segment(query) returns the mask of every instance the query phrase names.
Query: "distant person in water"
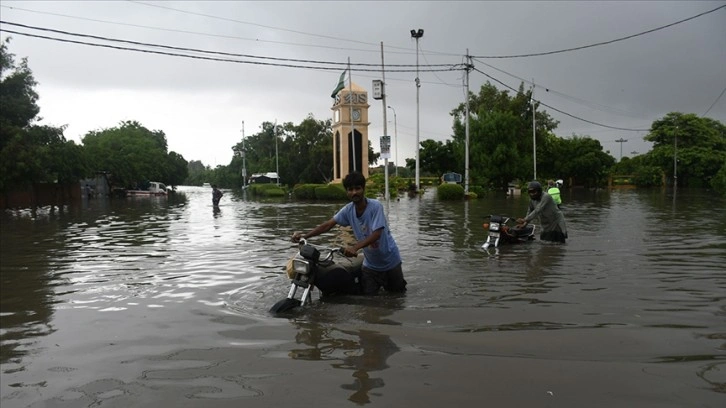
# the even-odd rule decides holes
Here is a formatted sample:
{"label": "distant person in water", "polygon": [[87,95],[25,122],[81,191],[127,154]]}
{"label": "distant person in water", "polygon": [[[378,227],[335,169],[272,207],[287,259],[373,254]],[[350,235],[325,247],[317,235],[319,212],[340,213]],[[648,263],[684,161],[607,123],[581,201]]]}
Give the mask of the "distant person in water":
{"label": "distant person in water", "polygon": [[212,184],[213,191],[213,195],[212,199],[214,208],[219,206],[219,204],[220,200],[224,194],[218,189],[216,184]]}
{"label": "distant person in water", "polygon": [[559,209],[561,206],[562,201],[561,198],[561,193],[559,188],[559,184],[557,183],[553,180],[548,180],[548,188],[547,193],[553,198]]}

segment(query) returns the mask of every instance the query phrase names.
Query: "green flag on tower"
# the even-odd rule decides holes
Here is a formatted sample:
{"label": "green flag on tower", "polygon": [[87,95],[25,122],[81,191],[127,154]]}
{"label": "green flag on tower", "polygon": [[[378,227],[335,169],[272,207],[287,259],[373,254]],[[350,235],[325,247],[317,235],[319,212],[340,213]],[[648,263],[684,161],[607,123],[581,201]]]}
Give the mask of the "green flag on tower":
{"label": "green flag on tower", "polygon": [[339,91],[345,87],[345,77],[346,71],[344,71],[341,75],[338,83],[331,95],[331,98],[335,98]]}

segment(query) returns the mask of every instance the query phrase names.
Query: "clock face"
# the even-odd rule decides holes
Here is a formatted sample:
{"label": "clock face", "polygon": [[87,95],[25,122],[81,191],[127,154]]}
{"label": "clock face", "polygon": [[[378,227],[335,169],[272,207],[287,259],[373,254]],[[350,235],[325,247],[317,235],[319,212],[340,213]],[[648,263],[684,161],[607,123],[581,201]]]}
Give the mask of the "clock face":
{"label": "clock face", "polygon": [[354,109],[352,113],[353,120],[355,121],[359,121],[361,118],[361,111],[358,109]]}

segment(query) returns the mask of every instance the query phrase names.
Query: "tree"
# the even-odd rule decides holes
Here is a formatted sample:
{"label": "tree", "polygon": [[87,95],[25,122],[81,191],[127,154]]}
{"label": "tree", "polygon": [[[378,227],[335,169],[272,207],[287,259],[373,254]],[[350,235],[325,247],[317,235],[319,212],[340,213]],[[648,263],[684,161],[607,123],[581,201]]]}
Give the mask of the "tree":
{"label": "tree", "polygon": [[[710,118],[700,117],[694,114],[685,114],[678,112],[671,112],[661,119],[653,122],[649,133],[643,139],[654,143],[653,149],[645,155],[647,163],[659,167],[672,179],[676,170],[678,185],[708,186],[711,180],[720,170],[726,162],[726,127],[720,122]],[[674,169],[674,161],[677,157],[677,165]]]}
{"label": "tree", "polygon": [[111,173],[114,184],[126,188],[135,188],[143,182],[148,181],[159,181],[172,186],[177,184],[186,178],[187,174],[186,162],[181,155],[173,152],[168,153],[165,133],[159,130],[151,131],[135,121],[124,121],[117,127],[87,133],[82,139],[87,155],[91,164],[96,171],[106,171]]}
{"label": "tree", "polygon": [[[419,165],[421,172],[439,176],[446,172],[458,170],[452,165],[457,162],[453,144],[451,140],[444,142],[428,139],[421,142],[419,154],[420,160]],[[412,160],[412,163],[415,167],[415,160]]]}
{"label": "tree", "polygon": [[183,184],[189,174],[188,163],[181,155],[173,151],[169,152],[166,160],[168,167],[168,175],[166,182],[172,187]]}
{"label": "tree", "polygon": [[27,58],[23,58],[18,66],[15,62],[14,55],[8,52],[7,45],[11,38],[7,38],[0,46],[0,148],[4,147],[5,143],[20,129],[28,127],[36,118],[40,110],[37,105],[38,95],[34,89],[37,84],[27,63]]}
{"label": "tree", "polygon": [[[274,172],[279,169],[279,175],[282,183],[292,185],[299,183],[326,183],[331,181],[333,176],[333,149],[331,120],[319,121],[310,113],[300,124],[296,125],[291,122],[276,125],[271,122],[263,122],[261,131],[245,138],[244,146],[247,174]],[[232,187],[241,185],[243,144],[241,140],[231,148],[235,153],[227,171],[237,175],[237,182],[226,187]],[[369,165],[375,163],[380,155],[374,152],[370,141],[368,141],[368,151]]]}
{"label": "tree", "polygon": [[580,136],[574,135],[569,139],[559,139],[553,151],[554,157],[560,158],[560,166],[556,168],[565,177],[574,179],[574,183],[583,185],[586,187],[596,187],[605,185],[611,168],[615,163],[615,158],[604,151],[599,141],[586,136]]}
{"label": "tree", "polygon": [[67,141],[63,135],[65,128],[33,124],[38,120],[39,108],[37,104],[38,95],[34,89],[37,84],[27,63],[27,59],[23,59],[19,65],[15,63],[14,55],[8,52],[9,38],[0,45],[0,190],[5,191],[16,188],[23,188],[36,183],[52,182],[63,183],[76,182],[88,173],[82,147],[78,146],[72,141]]}
{"label": "tree", "polygon": [[[470,113],[470,141],[469,146],[471,179],[481,185],[492,185],[502,190],[506,190],[509,182],[515,179],[531,179],[533,164],[532,121],[533,107],[531,101],[532,91],[525,91],[522,83],[516,95],[510,96],[508,91],[500,91],[488,81],[480,90],[478,95],[470,93],[469,97]],[[463,170],[465,159],[465,104],[462,103],[450,113],[454,117],[453,140],[458,168]],[[551,118],[547,112],[537,110],[538,103],[534,107],[536,113],[535,130],[538,152],[541,148],[541,144],[557,126],[558,122]],[[538,154],[538,163],[542,156]]]}
{"label": "tree", "polygon": [[297,175],[297,183],[327,183],[331,181],[333,176],[333,158],[331,120],[317,121],[311,114],[298,125],[290,127],[290,142],[288,146],[294,159],[289,161],[290,164],[286,170],[290,175]]}
{"label": "tree", "polygon": [[212,170],[208,167],[205,167],[201,161],[197,160],[193,160],[188,162],[187,167],[187,177],[182,184],[187,185],[193,185],[200,186],[206,182],[210,182]]}

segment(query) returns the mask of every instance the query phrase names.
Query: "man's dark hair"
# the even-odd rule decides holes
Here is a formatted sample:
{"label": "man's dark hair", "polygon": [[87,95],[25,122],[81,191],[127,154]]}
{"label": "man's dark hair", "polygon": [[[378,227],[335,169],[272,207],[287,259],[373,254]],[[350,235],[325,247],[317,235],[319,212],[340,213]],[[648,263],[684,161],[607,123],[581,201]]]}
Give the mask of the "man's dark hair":
{"label": "man's dark hair", "polygon": [[343,185],[346,190],[354,187],[359,186],[365,188],[366,184],[366,180],[362,173],[358,172],[359,171],[354,171],[345,176],[343,180]]}

